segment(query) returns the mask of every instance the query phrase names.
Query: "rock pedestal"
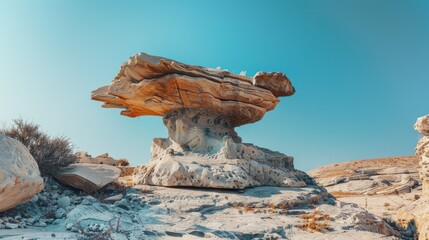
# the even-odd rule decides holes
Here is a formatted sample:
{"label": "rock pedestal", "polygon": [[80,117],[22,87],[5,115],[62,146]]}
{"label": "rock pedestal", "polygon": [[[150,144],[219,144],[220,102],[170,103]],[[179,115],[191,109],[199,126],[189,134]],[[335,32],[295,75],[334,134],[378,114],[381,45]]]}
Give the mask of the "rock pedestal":
{"label": "rock pedestal", "polygon": [[241,138],[236,133],[230,119],[221,113],[213,111],[209,109],[196,109],[184,108],[186,109],[175,110],[164,116],[163,121],[168,130],[168,134],[169,138],[180,146],[180,151],[188,151],[204,153],[213,153],[219,151],[223,144],[223,138],[230,138],[235,142],[241,142]]}
{"label": "rock pedestal", "polygon": [[149,164],[135,168],[134,183],[167,186],[183,186],[238,189],[262,185],[289,186],[301,187],[314,182],[304,173],[294,169],[292,157],[252,145],[243,143],[233,128],[260,120],[266,112],[275,108],[279,101],[278,97],[292,95],[295,91],[290,81],[283,73],[275,72],[267,73],[259,72],[251,78],[216,69],[207,68],[180,63],[172,60],[140,53],[123,64],[119,73],[109,86],[105,86],[93,91],[91,99],[104,102],[103,107],[126,109],[120,114],[131,117],[148,115],[163,116],[163,121],[168,130],[168,138],[164,139],[160,138],[154,139],[151,150],[151,160]]}

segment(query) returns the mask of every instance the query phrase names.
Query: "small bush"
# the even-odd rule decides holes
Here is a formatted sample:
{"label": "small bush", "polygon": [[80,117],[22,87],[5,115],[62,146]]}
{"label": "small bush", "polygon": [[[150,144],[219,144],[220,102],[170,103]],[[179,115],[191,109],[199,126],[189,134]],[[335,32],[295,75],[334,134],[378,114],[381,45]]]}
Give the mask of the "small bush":
{"label": "small bush", "polygon": [[1,129],[0,132],[1,132],[8,136],[16,139],[26,146],[38,164],[42,176],[55,176],[58,172],[58,171],[72,163],[77,161],[76,157],[73,152],[73,146],[68,138],[63,136],[59,137],[51,137],[39,129],[41,127],[37,124],[25,121],[21,119],[13,119],[14,125]]}

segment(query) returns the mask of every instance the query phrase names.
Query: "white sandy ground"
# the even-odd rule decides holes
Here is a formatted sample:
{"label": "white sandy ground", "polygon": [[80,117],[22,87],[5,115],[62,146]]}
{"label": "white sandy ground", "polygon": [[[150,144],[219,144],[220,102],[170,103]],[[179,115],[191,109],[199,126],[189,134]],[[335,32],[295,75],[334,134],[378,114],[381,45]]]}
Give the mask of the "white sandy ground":
{"label": "white sandy ground", "polygon": [[[85,239],[83,234],[66,230],[66,225],[70,224],[84,231],[99,223],[100,229],[107,229],[112,226],[112,239],[176,239],[180,237],[187,239],[253,239],[257,238],[288,239],[358,239],[399,239],[398,237],[382,235],[378,232],[395,233],[381,219],[370,214],[356,205],[336,202],[319,187],[292,188],[282,187],[258,187],[246,189],[242,192],[209,189],[173,188],[146,186],[138,186],[128,189],[124,199],[113,204],[105,204],[90,196],[86,196],[82,204],[77,204],[64,218],[56,220],[53,224],[46,227],[36,227],[30,226],[26,229],[0,230],[0,239]],[[324,229],[320,232],[306,228],[302,230],[298,227],[304,223],[303,215],[308,214],[312,215],[316,213],[323,214],[330,217],[325,219],[317,220],[317,223],[325,223],[330,229]],[[97,234],[97,230],[92,234]]]}

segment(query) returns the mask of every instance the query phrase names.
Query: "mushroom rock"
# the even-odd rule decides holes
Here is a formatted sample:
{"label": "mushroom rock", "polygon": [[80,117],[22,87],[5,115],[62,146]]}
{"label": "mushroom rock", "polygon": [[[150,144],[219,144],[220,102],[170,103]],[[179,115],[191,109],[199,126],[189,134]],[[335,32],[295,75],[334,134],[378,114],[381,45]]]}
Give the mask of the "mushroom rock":
{"label": "mushroom rock", "polygon": [[41,178],[37,163],[26,147],[18,141],[0,133],[0,212],[3,212],[29,200],[43,189],[44,185],[43,179]]}
{"label": "mushroom rock", "polygon": [[132,117],[150,115],[163,117],[163,122],[168,130],[168,139],[154,138],[151,149],[151,160],[147,166],[140,166],[135,169],[135,183],[168,186],[185,186],[223,188],[242,188],[261,185],[292,186],[302,186],[315,183],[308,175],[294,169],[292,157],[242,142],[234,128],[242,125],[259,121],[267,111],[274,109],[279,101],[278,97],[294,95],[295,90],[286,75],[279,72],[269,73],[259,72],[252,78],[231,73],[227,71],[185,64],[172,60],[141,53],[132,57],[122,65],[119,72],[110,85],[102,87],[92,92],[92,99],[104,102],[103,107],[110,108],[123,108],[122,115]]}

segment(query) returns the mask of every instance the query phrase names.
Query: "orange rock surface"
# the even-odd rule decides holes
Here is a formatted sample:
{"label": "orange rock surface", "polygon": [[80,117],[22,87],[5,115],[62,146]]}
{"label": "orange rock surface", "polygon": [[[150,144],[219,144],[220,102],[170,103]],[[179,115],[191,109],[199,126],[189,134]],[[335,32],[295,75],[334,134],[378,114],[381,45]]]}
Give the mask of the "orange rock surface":
{"label": "orange rock surface", "polygon": [[92,99],[104,102],[103,107],[112,108],[124,108],[121,114],[126,116],[133,117],[148,115],[157,116],[164,116],[172,111],[185,108],[198,109],[203,108],[230,117],[233,126],[238,126],[260,120],[267,111],[274,109],[278,102],[278,96],[291,96],[295,91],[289,79],[282,73],[268,73],[258,72],[253,78],[233,74],[227,71],[184,64],[173,60],[140,53],[132,57],[122,65],[120,71],[110,85],[102,87],[92,92]]}

